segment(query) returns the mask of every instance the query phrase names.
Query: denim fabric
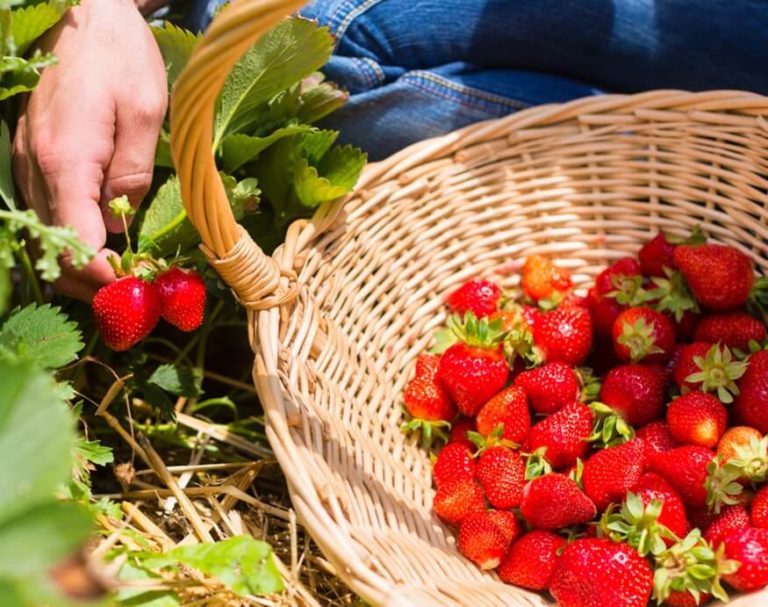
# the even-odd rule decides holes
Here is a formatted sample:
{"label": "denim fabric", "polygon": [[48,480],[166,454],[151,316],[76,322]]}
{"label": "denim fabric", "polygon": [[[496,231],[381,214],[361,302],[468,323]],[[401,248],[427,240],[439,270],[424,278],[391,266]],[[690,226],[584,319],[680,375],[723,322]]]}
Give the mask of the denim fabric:
{"label": "denim fabric", "polygon": [[[768,1],[762,0],[407,0],[315,0],[301,14],[328,26],[337,38],[335,54],[324,70],[330,78],[351,92],[350,102],[326,120],[324,126],[342,130],[341,140],[364,147],[374,159],[382,158],[407,144],[483,119],[498,117],[530,105],[563,101],[600,92],[633,92],[654,88],[680,88],[694,90],[735,87],[768,94]],[[203,21],[217,0],[193,0]]]}

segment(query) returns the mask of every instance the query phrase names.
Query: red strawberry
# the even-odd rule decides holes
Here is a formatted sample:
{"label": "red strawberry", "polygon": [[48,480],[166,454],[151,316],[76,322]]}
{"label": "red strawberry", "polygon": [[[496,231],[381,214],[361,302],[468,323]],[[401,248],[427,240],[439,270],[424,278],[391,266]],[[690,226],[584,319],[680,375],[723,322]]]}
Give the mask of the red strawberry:
{"label": "red strawberry", "polygon": [[653,454],[671,450],[676,446],[673,440],[666,422],[662,421],[656,421],[645,425],[636,431],[636,437],[643,440],[646,446],[646,454],[649,458]]}
{"label": "red strawberry", "polygon": [[540,315],[533,325],[533,334],[534,342],[542,354],[545,362],[561,362],[574,366],[583,363],[590,351],[593,339],[591,319],[588,310],[578,307],[561,307]]}
{"label": "red strawberry", "polygon": [[600,511],[604,510],[611,502],[621,502],[627,492],[638,483],[643,473],[645,462],[644,443],[640,440],[635,439],[623,444],[605,449],[595,453],[585,462],[582,477],[582,482],[586,495],[590,497]]}
{"label": "red strawberry", "polygon": [[663,604],[669,607],[699,607],[704,605],[709,602],[711,595],[702,592],[697,600],[689,591],[671,591],[669,595],[665,600]]}
{"label": "red strawberry", "polygon": [[622,312],[614,323],[612,332],[615,350],[620,359],[625,361],[663,364],[671,357],[675,344],[675,333],[673,324],[666,316],[650,308],[644,307],[634,307]]}
{"label": "red strawberry", "polygon": [[742,529],[750,526],[750,517],[744,505],[738,504],[724,506],[721,510],[719,514],[715,514],[713,518],[706,527],[703,536],[715,549],[728,537],[736,533]]}
{"label": "red strawberry", "polygon": [[640,426],[655,420],[661,415],[664,406],[666,382],[665,372],[661,367],[636,364],[628,364],[612,368],[605,377],[602,384],[600,394],[600,400],[621,414],[624,419],[632,426]]}
{"label": "red strawberry", "polygon": [[511,543],[493,519],[490,513],[486,511],[467,516],[461,523],[458,536],[458,547],[460,552],[479,566],[482,570],[488,570],[496,568],[507,551]]}
{"label": "red strawberry", "polygon": [[728,418],[727,410],[718,399],[710,394],[698,392],[690,392],[674,399],[667,409],[667,421],[671,435],[676,442],[686,445],[697,445],[712,449],[717,445],[727,426]]}
{"label": "red strawberry", "polygon": [[649,457],[648,468],[663,478],[675,488],[689,507],[700,507],[706,504],[707,494],[705,483],[707,476],[707,466],[715,456],[711,450],[697,446],[683,446]]}
{"label": "red strawberry", "polygon": [[573,525],[584,523],[592,519],[596,514],[595,504],[584,494],[573,479],[562,474],[550,473],[533,479],[526,484],[523,493],[522,502],[520,506],[521,513],[525,519],[532,527],[550,530],[555,530]]}
{"label": "red strawberry", "polygon": [[704,307],[712,310],[723,311],[741,307],[746,303],[754,283],[754,271],[752,262],[746,255],[731,247],[718,244],[705,244],[701,245],[680,245],[675,249],[674,260],[678,268],[684,276],[696,300]]}
{"label": "red strawberry", "polygon": [[725,557],[738,561],[741,565],[735,572],[724,576],[723,579],[739,592],[751,592],[762,588],[768,584],[768,529],[746,528],[725,538]]}
{"label": "red strawberry", "polygon": [[686,342],[691,341],[700,318],[700,315],[689,310],[684,310],[681,320],[677,320],[671,313],[664,313],[673,322],[676,340],[679,342]]}
{"label": "red strawberry", "polygon": [[206,301],[206,290],[204,280],[196,270],[185,270],[175,266],[164,272],[158,274],[153,283],[160,296],[162,317],[171,324],[184,331],[193,331],[202,325]]}
{"label": "red strawberry", "polygon": [[618,260],[610,265],[598,275],[595,281],[595,287],[599,295],[606,295],[612,293],[622,293],[630,297],[634,294],[635,287],[641,285],[641,267],[639,261],[632,257],[627,257]]}
{"label": "red strawberry", "polygon": [[443,483],[438,488],[433,503],[433,508],[435,512],[441,519],[450,524],[457,525],[468,516],[474,513],[485,511],[485,501],[482,489],[474,480],[458,479],[451,482]]}
{"label": "red strawberry", "polygon": [[501,346],[489,347],[475,347],[460,342],[447,349],[441,358],[438,376],[445,386],[461,412],[468,416],[475,416],[482,406],[504,387],[509,375],[509,368],[505,359]]}
{"label": "red strawberry", "polygon": [[504,582],[532,590],[544,590],[548,588],[558,557],[558,552],[566,543],[565,539],[551,532],[542,530],[534,530],[527,533],[514,543],[500,565],[498,571],[498,575]]}
{"label": "red strawberry", "polygon": [[665,276],[664,268],[674,269],[675,267],[673,256],[676,245],[668,241],[664,233],[660,232],[652,239],[644,244],[639,251],[638,256],[642,272],[645,276],[657,276],[661,277]]}
{"label": "red strawberry", "polygon": [[559,607],[647,607],[653,584],[653,572],[647,560],[640,556],[636,550],[623,543],[616,543],[606,538],[586,538],[576,540],[566,546],[558,560],[551,580],[550,591],[556,600]]}
{"label": "red strawberry", "polygon": [[528,445],[531,452],[546,447],[545,458],[555,469],[563,469],[572,465],[587,452],[588,446],[586,439],[591,435],[593,419],[590,407],[580,403],[573,403],[534,425],[529,434]]}
{"label": "red strawberry", "polygon": [[513,512],[504,510],[488,510],[488,515],[497,526],[509,543],[513,542],[520,536],[522,529],[520,522]]}
{"label": "red strawberry", "polygon": [[696,361],[697,358],[703,361],[714,344],[705,342],[695,342],[695,343],[679,346],[672,358],[670,365],[674,381],[679,388],[686,388],[690,390],[698,390],[702,382],[693,382],[686,379],[692,375],[701,372],[702,368]]}
{"label": "red strawberry", "polygon": [[578,401],[580,388],[578,378],[574,372],[567,364],[560,362],[554,362],[520,373],[516,378],[514,383],[522,388],[527,395],[532,409],[536,412],[542,414],[553,414],[565,406]]}
{"label": "red strawberry", "polygon": [[768,486],[764,486],[757,491],[751,503],[750,520],[752,526],[759,528],[764,528],[768,529]]}
{"label": "red strawberry", "polygon": [[449,443],[439,451],[433,467],[433,479],[436,487],[458,480],[473,480],[475,472],[475,460],[473,459],[471,450],[465,445],[461,443]]}
{"label": "red strawberry", "polygon": [[651,473],[645,473],[631,490],[641,498],[645,507],[655,498],[663,503],[661,512],[657,520],[660,524],[665,526],[676,535],[681,538],[686,535],[689,525],[683,500],[670,484],[658,475]]}
{"label": "red strawberry", "polygon": [[160,298],[154,286],[136,277],[128,276],[119,279],[99,289],[93,299],[92,304],[95,322],[105,343],[114,351],[126,351],[149,335],[159,320],[161,313],[161,305]]}
{"label": "red strawberry", "polygon": [[527,438],[531,423],[526,394],[520,387],[513,386],[505,389],[492,398],[480,409],[476,419],[477,431],[486,438],[501,423],[504,427],[503,438],[521,445]]}
{"label": "red strawberry", "polygon": [[465,283],[450,295],[447,299],[447,305],[456,313],[463,317],[467,312],[471,312],[478,318],[489,316],[496,312],[501,296],[501,289],[495,284],[486,280],[473,280]]}
{"label": "red strawberry", "polygon": [[600,337],[611,338],[612,336],[613,325],[616,319],[628,306],[620,304],[614,297],[599,293],[595,287],[589,290],[587,297],[587,304],[592,321],[595,334]]}
{"label": "red strawberry", "polygon": [[449,421],[455,417],[456,409],[451,400],[449,395],[437,377],[440,359],[437,355],[423,354],[417,358],[416,367],[416,375],[404,388],[403,395],[405,408],[413,418],[426,421]]}
{"label": "red strawberry", "polygon": [[480,455],[476,466],[476,477],[482,486],[489,501],[495,508],[506,510],[520,505],[525,481],[525,463],[517,452],[504,446],[491,446],[483,451]]}
{"label": "red strawberry", "polygon": [[747,370],[738,382],[739,393],[734,404],[734,411],[741,421],[765,434],[768,433],[768,351],[764,350],[755,353],[750,357]]}
{"label": "red strawberry", "polygon": [[475,421],[471,418],[461,417],[451,424],[449,443],[459,443],[465,445],[474,453],[476,447],[468,437],[467,433],[471,431],[476,431]]}
{"label": "red strawberry", "polygon": [[549,300],[559,304],[564,295],[568,293],[572,287],[572,280],[567,270],[555,266],[550,260],[538,255],[532,255],[527,257],[521,272],[521,285],[525,295],[535,302],[542,300]]}
{"label": "red strawberry", "polygon": [[761,344],[766,339],[766,328],[764,324],[746,312],[741,311],[708,314],[702,317],[697,326],[693,335],[695,341],[712,343],[721,342],[731,348],[737,348],[745,351],[749,350],[749,342],[753,340]]}

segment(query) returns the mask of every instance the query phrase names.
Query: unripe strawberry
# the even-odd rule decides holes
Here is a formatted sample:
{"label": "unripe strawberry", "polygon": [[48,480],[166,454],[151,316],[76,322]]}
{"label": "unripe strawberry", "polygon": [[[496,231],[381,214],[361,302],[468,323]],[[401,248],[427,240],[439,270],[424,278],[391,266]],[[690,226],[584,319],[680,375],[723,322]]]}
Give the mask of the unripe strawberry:
{"label": "unripe strawberry", "polygon": [[164,272],[157,275],[153,283],[160,297],[162,318],[183,331],[192,331],[196,329],[202,324],[206,300],[206,291],[205,284],[200,274],[193,270],[184,270],[175,266]]}
{"label": "unripe strawberry", "polygon": [[114,350],[119,351],[127,350],[148,336],[157,324],[161,313],[161,305],[160,298],[154,286],[139,278],[132,276],[128,276],[117,280],[99,289],[94,298],[92,304],[95,322],[105,343]]}

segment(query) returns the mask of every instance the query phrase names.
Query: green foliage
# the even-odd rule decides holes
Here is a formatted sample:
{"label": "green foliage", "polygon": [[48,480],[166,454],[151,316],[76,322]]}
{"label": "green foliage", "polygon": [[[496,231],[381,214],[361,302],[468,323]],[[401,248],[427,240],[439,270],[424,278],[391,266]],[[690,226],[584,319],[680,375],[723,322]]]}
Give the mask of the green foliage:
{"label": "green foliage", "polygon": [[163,57],[166,66],[169,89],[172,89],[180,73],[187,63],[192,52],[201,39],[201,35],[192,33],[169,22],[165,22],[162,27],[152,27],[151,29]]}
{"label": "green foliage", "polygon": [[5,593],[16,593],[15,604],[32,604],[19,597],[36,595],[36,587],[46,584],[41,579],[47,569],[78,546],[87,536],[91,527],[91,517],[80,505],[58,501],[54,494],[70,476],[75,438],[72,415],[52,379],[29,362],[0,361],[0,585]]}
{"label": "green foliage", "polygon": [[160,388],[165,391],[178,396],[195,397],[201,394],[199,383],[201,378],[199,373],[188,367],[170,364],[163,364],[156,369],[149,378],[148,382]]}
{"label": "green foliage", "polygon": [[221,149],[222,165],[224,170],[231,173],[255,158],[268,147],[282,138],[312,131],[313,127],[303,124],[296,124],[277,129],[268,136],[261,137],[242,134],[235,134],[225,137],[222,143]]}
{"label": "green foliage", "polygon": [[6,204],[7,208],[13,210],[16,208],[15,195],[15,189],[13,180],[11,160],[12,156],[12,144],[10,132],[8,125],[4,120],[0,120],[0,197]]}
{"label": "green foliage", "polygon": [[35,363],[41,367],[51,369],[61,367],[76,359],[78,353],[84,345],[76,322],[72,321],[58,308],[48,304],[41,306],[30,304],[24,308],[15,310],[0,329],[0,356],[25,359]]}

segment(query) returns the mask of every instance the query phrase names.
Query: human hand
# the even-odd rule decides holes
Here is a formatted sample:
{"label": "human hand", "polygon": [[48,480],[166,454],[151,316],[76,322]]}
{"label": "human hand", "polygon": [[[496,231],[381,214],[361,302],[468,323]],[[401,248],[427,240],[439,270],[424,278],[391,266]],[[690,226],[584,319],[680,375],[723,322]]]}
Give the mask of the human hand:
{"label": "human hand", "polygon": [[95,258],[83,269],[76,271],[66,259],[62,260],[62,276],[55,285],[59,292],[89,301],[97,289],[116,278],[107,257],[118,254],[105,248],[107,232],[121,232],[124,224],[110,215],[108,201],[125,194],[133,206],[138,206],[151,184],[155,147],[167,106],[167,79],[162,57],[151,33],[132,0],[83,0],[41,39],[41,48],[56,55],[59,63],[45,70],[36,89],[30,95],[19,119],[14,144],[14,173],[18,187],[27,203],[48,224],[74,227],[83,241],[97,251]]}

